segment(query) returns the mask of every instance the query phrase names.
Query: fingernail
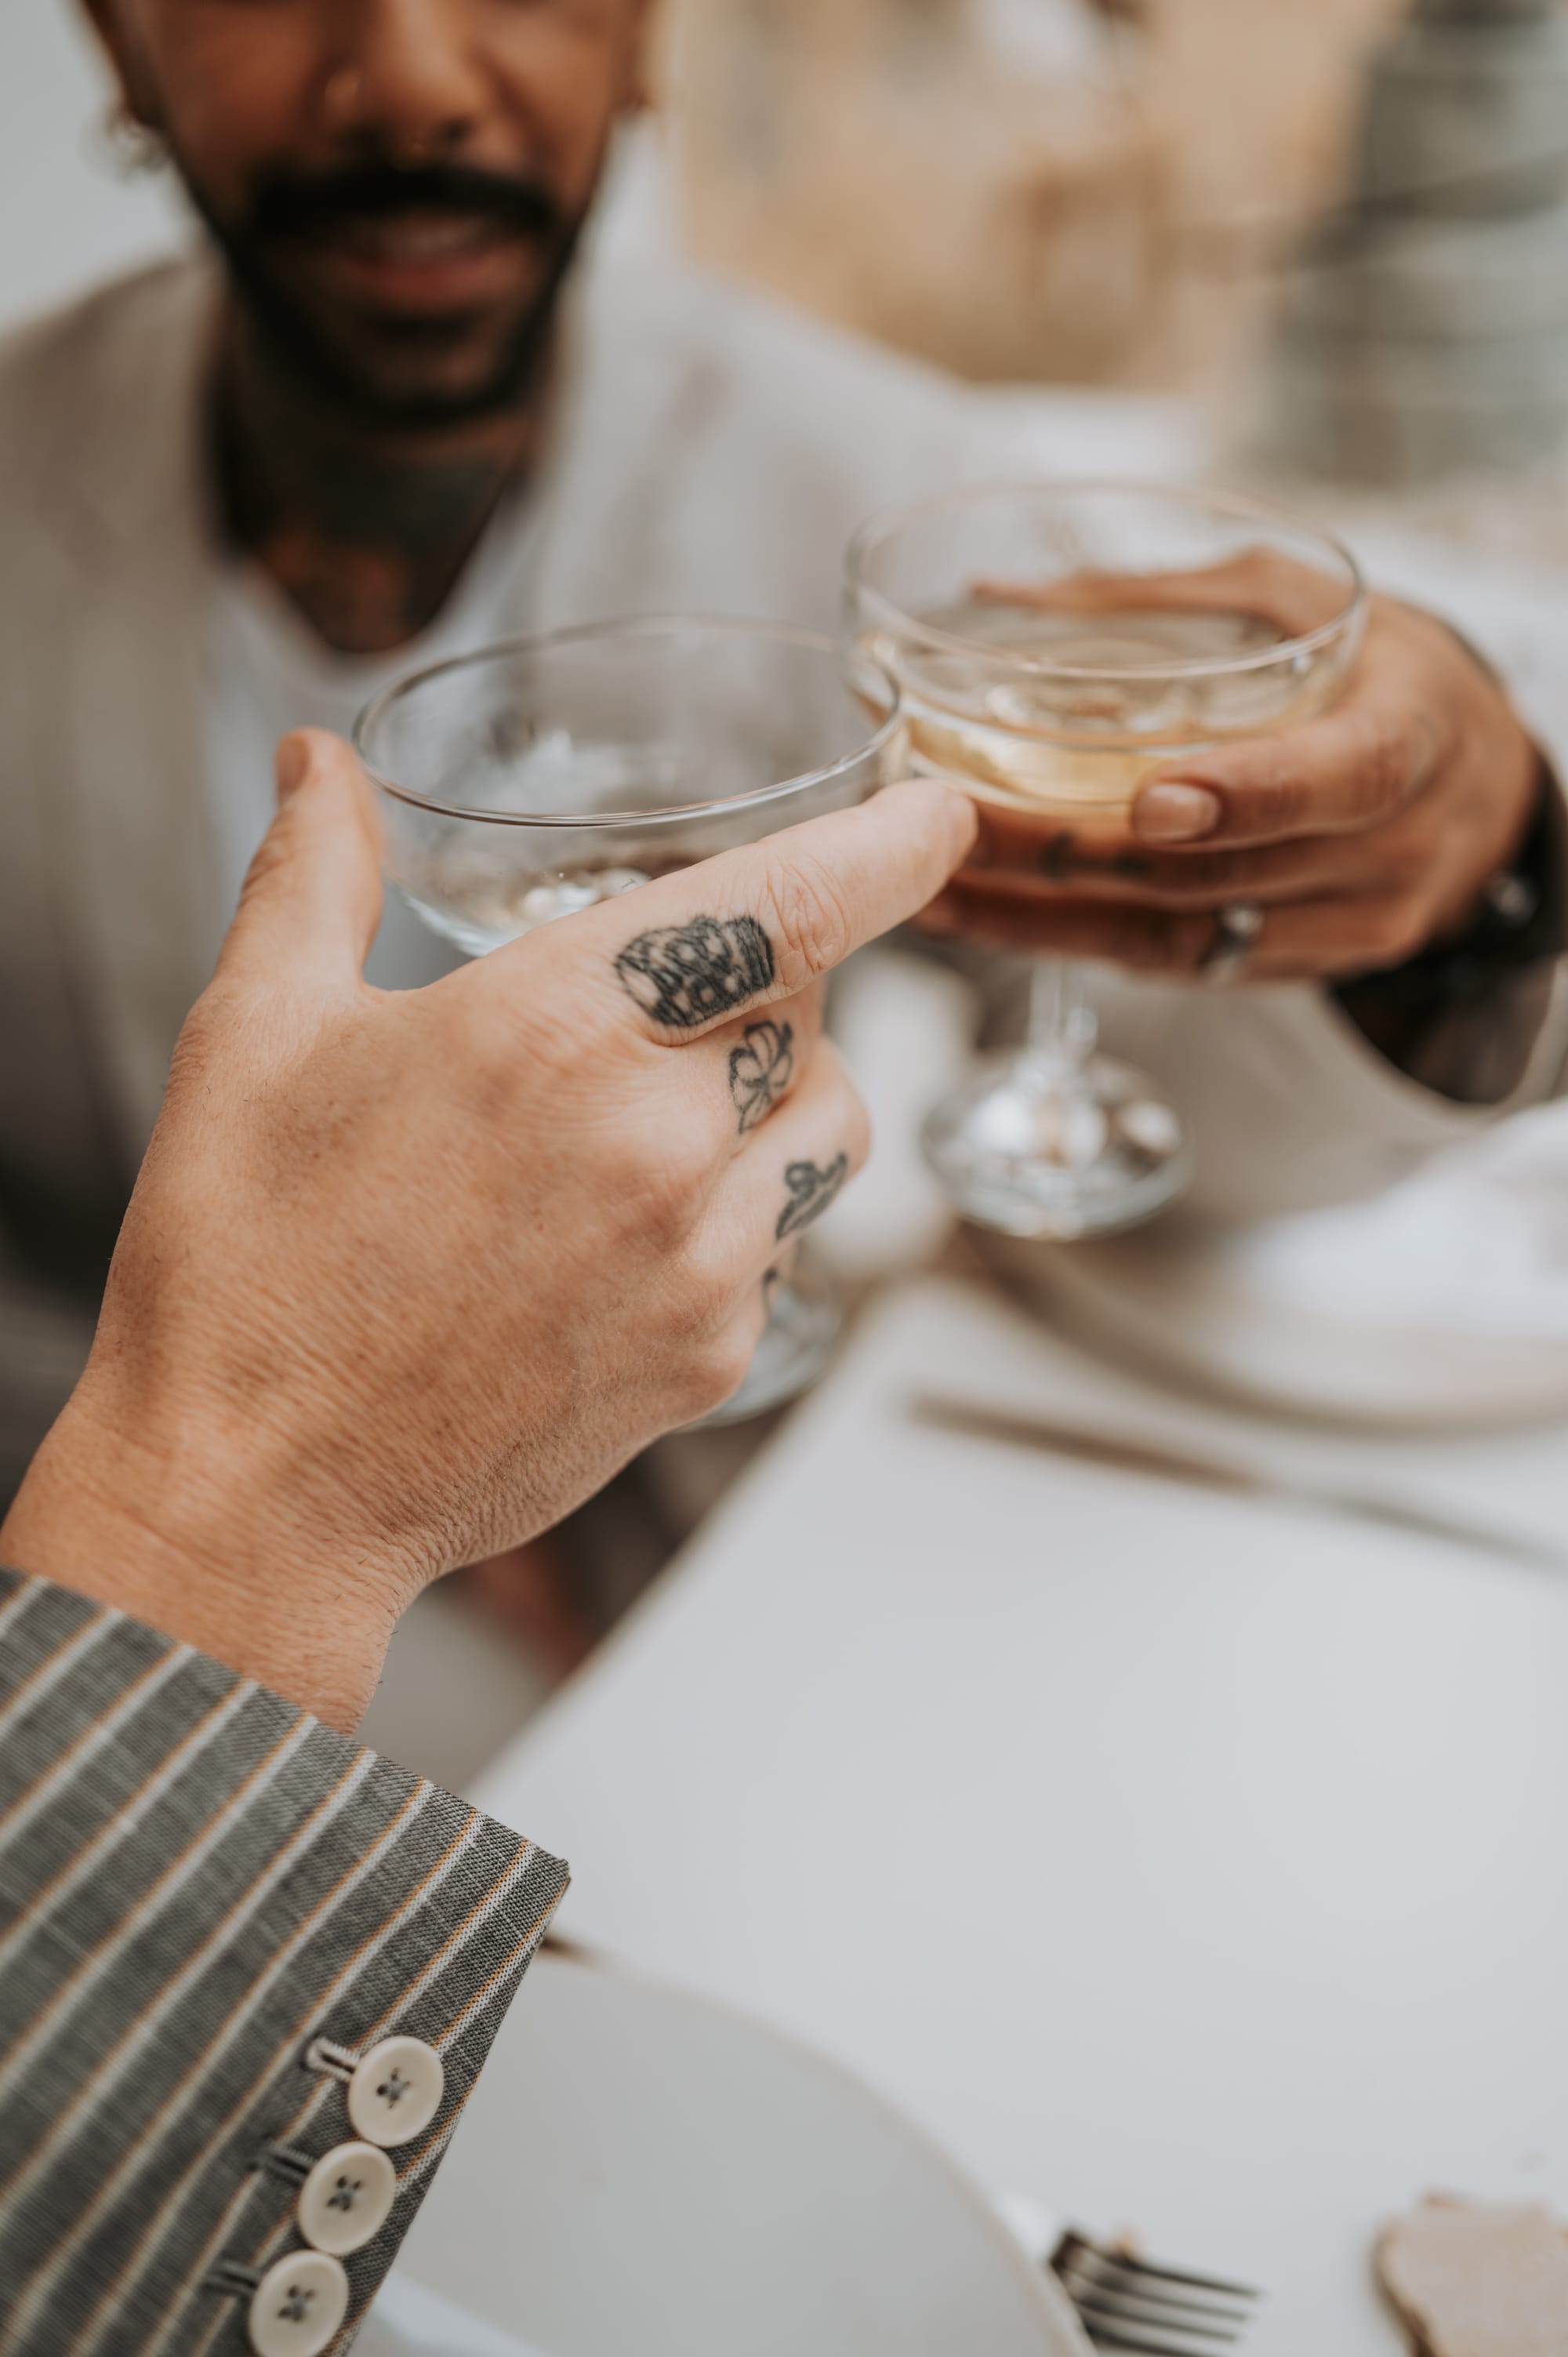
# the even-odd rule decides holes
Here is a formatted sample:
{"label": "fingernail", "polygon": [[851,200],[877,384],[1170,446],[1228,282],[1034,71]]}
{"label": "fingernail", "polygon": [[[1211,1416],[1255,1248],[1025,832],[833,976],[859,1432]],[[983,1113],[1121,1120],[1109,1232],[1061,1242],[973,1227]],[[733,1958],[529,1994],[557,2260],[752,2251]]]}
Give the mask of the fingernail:
{"label": "fingernail", "polygon": [[980,827],[980,813],[977,805],[972,797],[956,789],[949,789],[950,803],[947,814],[956,851],[960,856],[970,847],[977,838]]}
{"label": "fingernail", "polygon": [[1168,782],[1151,786],[1136,798],[1133,807],[1133,832],[1145,840],[1165,843],[1194,841],[1210,834],[1218,823],[1223,809],[1219,796],[1202,786]]}
{"label": "fingernail", "polygon": [[894,787],[916,789],[929,802],[934,796],[940,802],[942,818],[950,834],[951,863],[956,866],[974,837],[978,823],[977,806],[971,797],[945,780],[913,774],[894,781]]}
{"label": "fingernail", "polygon": [[299,735],[290,735],[280,741],[275,757],[275,780],[277,799],[280,804],[286,801],[302,784],[311,766],[311,748],[307,739]]}

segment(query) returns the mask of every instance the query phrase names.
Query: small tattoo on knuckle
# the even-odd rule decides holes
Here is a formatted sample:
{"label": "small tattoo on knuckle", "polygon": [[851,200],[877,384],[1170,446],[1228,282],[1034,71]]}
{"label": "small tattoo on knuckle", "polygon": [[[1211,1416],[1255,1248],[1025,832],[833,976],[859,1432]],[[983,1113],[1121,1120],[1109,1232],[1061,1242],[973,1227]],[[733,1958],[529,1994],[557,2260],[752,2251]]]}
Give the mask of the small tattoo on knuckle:
{"label": "small tattoo on knuckle", "polygon": [[760,924],[749,915],[725,920],[704,914],[678,926],[638,935],[615,959],[615,972],[624,989],[656,1022],[676,1029],[693,1029],[738,1006],[773,983],[776,970],[772,943]]}
{"label": "small tattoo on knuckle", "polygon": [[849,1156],[843,1151],[824,1168],[807,1159],[788,1165],[784,1175],[789,1199],[775,1226],[776,1240],[780,1240],[807,1227],[825,1212],[849,1177]]}
{"label": "small tattoo on knuckle", "polygon": [[739,1134],[744,1135],[762,1124],[788,1088],[793,1076],[795,1060],[792,1026],[766,1021],[746,1028],[742,1044],[732,1049],[728,1060],[728,1087],[737,1114]]}

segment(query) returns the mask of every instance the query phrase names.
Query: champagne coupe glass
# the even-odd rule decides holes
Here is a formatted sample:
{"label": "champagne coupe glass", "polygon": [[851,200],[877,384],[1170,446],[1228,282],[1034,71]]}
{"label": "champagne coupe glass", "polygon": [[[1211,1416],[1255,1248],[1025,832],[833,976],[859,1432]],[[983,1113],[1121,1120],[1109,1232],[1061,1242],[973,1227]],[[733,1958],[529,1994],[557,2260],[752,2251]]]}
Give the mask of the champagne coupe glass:
{"label": "champagne coupe glass", "polygon": [[[1069,883],[1074,872],[1114,879],[1117,861],[1137,856],[1130,806],[1152,769],[1225,742],[1294,726],[1330,707],[1348,677],[1363,637],[1366,593],[1356,562],[1337,542],[1261,501],[1125,483],[1018,483],[958,491],[874,518],[855,535],[848,554],[847,621],[858,651],[893,674],[902,690],[912,769],[950,777],[983,803],[1029,821],[1038,873]],[[1192,1158],[1177,1112],[1148,1077],[1096,1051],[1097,1026],[1079,969],[1052,959],[1034,962],[1029,1027],[1023,1049],[990,1058],[927,1121],[925,1151],[958,1207],[976,1222],[1018,1235],[1073,1239],[1135,1225],[1172,1200],[1187,1183]]]}
{"label": "champagne coupe glass", "polygon": [[[828,639],[778,624],[654,615],[519,638],[416,672],[374,698],[356,722],[355,744],[379,795],[386,880],[433,930],[474,955],[728,849],[860,801],[901,771],[904,745],[898,689],[884,672]],[[837,1338],[840,1312],[830,1287],[804,1263],[770,1291],[770,1319],[743,1386],[709,1421],[736,1421],[794,1396],[822,1371]]]}

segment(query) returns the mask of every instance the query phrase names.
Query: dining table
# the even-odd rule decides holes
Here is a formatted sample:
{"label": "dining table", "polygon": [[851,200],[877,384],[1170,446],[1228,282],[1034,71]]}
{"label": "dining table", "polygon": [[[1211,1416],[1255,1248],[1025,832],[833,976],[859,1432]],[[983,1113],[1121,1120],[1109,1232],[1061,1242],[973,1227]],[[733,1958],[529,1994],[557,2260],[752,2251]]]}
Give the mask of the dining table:
{"label": "dining table", "polygon": [[[609,1638],[490,1764],[475,1797],[573,1862],[559,1935],[618,1964],[746,2010],[845,2063],[929,2131],[991,2195],[1262,2293],[1242,2357],[1393,2357],[1408,2344],[1376,2278],[1379,2234],[1426,2195],[1568,2209],[1568,1289],[1555,1211],[1568,1146],[1562,1108],[1520,1130],[1521,1164],[1369,1210],[1360,1227],[1303,1232],[1243,1304],[1231,1263],[1105,1261],[1071,1247],[1038,1286],[1017,1254],[950,1252],[950,1218],[918,1161],[918,1117],[968,1055],[969,1013],[929,964],[891,985],[874,962],[840,994],[841,1041],[870,1099],[882,1153],[827,1224],[867,1299],[837,1367],[766,1442]],[[1420,500],[1318,490],[1310,511],[1347,533],[1381,586],[1448,613],[1505,674],[1528,720],[1561,763],[1568,745],[1568,508],[1530,490],[1457,485]],[[1043,457],[1119,436],[1114,471],[1204,480],[1219,463],[1190,405],[1028,399]],[[1451,1322],[1430,1345],[1355,1318],[1362,1295],[1390,1320]],[[1278,1325],[1270,1284],[1294,1294]]]}
{"label": "dining table", "polygon": [[1558,1416],[1478,1432],[1333,1427],[1155,1377],[1077,1343],[979,1277],[919,1275],[880,1292],[831,1376],[789,1417],[605,1644],[490,1767],[475,1797],[573,1862],[560,1936],[626,1966],[746,2010],[847,2064],[937,2137],[987,2191],[1262,2292],[1246,2357],[1393,2357],[1405,2344],[1373,2272],[1382,2227],[1430,2192],[1568,2211],[1568,1433]]}

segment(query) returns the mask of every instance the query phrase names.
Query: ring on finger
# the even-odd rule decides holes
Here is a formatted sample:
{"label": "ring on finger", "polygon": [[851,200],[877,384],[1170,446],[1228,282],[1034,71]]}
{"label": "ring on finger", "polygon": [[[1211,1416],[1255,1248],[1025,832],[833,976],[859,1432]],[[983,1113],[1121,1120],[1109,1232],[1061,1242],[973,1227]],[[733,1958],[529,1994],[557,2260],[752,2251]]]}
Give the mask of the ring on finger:
{"label": "ring on finger", "polygon": [[1245,979],[1264,930],[1265,911],[1256,901],[1241,900],[1226,904],[1218,910],[1213,938],[1197,969],[1204,983],[1216,986],[1235,985]]}

